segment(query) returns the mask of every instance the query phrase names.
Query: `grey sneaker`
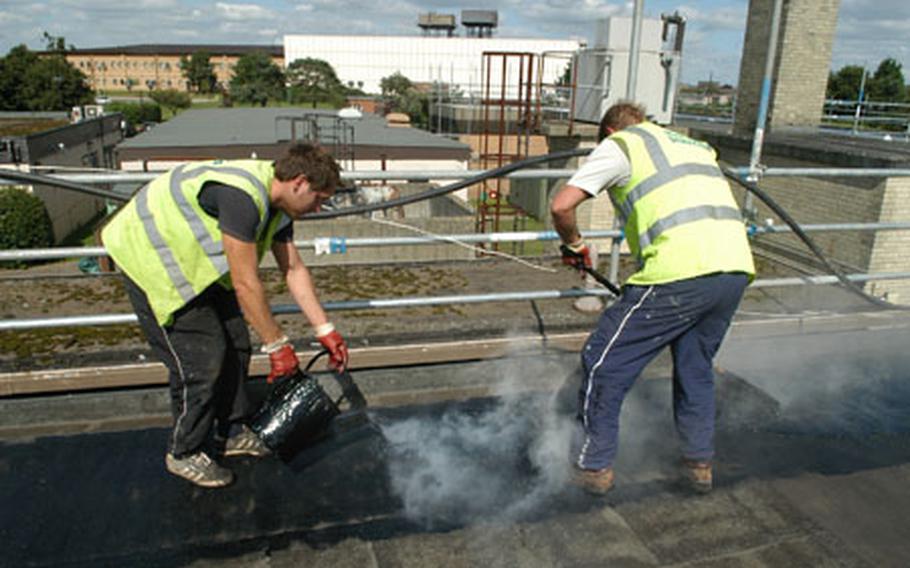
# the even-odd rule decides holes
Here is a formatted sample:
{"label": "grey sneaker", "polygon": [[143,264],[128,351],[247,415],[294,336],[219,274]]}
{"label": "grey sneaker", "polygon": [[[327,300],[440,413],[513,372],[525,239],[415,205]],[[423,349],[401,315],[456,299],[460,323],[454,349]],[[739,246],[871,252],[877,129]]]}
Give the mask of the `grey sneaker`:
{"label": "grey sneaker", "polygon": [[199,452],[179,459],[170,453],[166,454],[166,469],[171,473],[187,480],[199,486],[209,488],[217,488],[229,485],[235,479],[232,471],[219,465],[204,452]]}
{"label": "grey sneaker", "polygon": [[248,426],[243,425],[240,432],[226,440],[224,454],[226,456],[234,456],[245,455],[255,457],[264,457],[270,455],[271,451],[253,431]]}

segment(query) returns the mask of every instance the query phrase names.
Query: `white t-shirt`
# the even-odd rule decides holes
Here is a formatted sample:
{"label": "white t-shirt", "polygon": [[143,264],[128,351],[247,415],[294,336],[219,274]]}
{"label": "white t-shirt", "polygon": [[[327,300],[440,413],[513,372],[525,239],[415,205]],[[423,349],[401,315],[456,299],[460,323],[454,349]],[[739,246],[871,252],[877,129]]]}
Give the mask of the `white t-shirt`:
{"label": "white t-shirt", "polygon": [[566,184],[576,186],[592,196],[596,196],[602,191],[611,187],[625,185],[629,181],[631,173],[631,166],[629,160],[620,148],[613,140],[605,139],[592,152],[586,161]]}

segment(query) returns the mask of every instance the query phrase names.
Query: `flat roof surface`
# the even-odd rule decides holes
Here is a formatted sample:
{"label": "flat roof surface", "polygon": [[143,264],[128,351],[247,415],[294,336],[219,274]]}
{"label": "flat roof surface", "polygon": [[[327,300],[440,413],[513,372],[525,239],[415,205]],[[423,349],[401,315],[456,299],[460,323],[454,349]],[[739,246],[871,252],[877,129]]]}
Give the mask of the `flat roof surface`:
{"label": "flat roof surface", "polygon": [[[910,134],[903,132],[882,132],[875,134],[867,132],[860,135],[853,135],[848,131],[825,128],[793,128],[774,130],[765,135],[763,153],[784,156],[811,161],[830,162],[830,167],[910,167]],[[752,137],[740,137],[732,135],[732,125],[728,123],[716,123],[686,120],[678,122],[679,126],[690,128],[694,136],[710,142],[714,139],[723,139],[725,145],[736,146],[746,151],[751,150]],[[891,139],[884,139],[887,134]]]}
{"label": "flat roof surface", "polygon": [[[311,118],[318,121],[319,127],[325,131],[331,130],[337,111],[297,108],[266,108],[194,109],[183,112],[168,121],[123,142],[117,148],[194,147],[200,146],[209,147],[227,145],[275,144],[290,140],[292,120],[305,121]],[[451,149],[469,152],[469,146],[416,128],[388,127],[384,118],[366,113],[362,118],[344,122],[354,127],[354,146],[384,146]],[[299,134],[303,127],[301,122],[297,122],[296,127]]]}
{"label": "flat roof surface", "polygon": [[[910,491],[910,381],[909,325],[899,317],[883,317],[875,328],[857,329],[855,320],[831,313],[826,326],[794,330],[769,317],[730,337],[717,362],[726,370],[717,380],[718,412],[716,488],[709,496],[693,496],[678,484],[668,359],[661,356],[634,386],[624,406],[616,489],[605,498],[593,498],[564,483],[567,467],[562,440],[549,416],[571,420],[571,413],[550,412],[549,396],[575,372],[578,354],[553,351],[522,353],[500,360],[355,372],[370,401],[397,390],[399,403],[374,407],[370,414],[385,434],[357,428],[302,453],[296,461],[230,459],[238,481],[226,490],[201,490],[167,474],[162,463],[168,436],[165,389],[58,397],[30,403],[50,421],[44,428],[0,441],[0,543],[4,564],[43,566],[251,566],[684,566],[906,566],[910,558]],[[109,418],[88,421],[81,433],[56,432],[52,417],[73,403],[111,412]],[[486,385],[490,395],[463,396],[467,385]]]}

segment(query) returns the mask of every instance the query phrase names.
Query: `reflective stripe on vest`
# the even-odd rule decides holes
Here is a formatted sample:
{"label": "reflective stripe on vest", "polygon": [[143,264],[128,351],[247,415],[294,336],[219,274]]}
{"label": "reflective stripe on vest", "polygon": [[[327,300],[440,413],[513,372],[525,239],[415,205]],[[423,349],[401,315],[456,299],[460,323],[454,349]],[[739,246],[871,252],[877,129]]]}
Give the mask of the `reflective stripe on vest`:
{"label": "reflective stripe on vest", "polygon": [[681,210],[660,219],[655,222],[644,232],[639,235],[639,251],[643,250],[648,246],[661,234],[668,229],[703,219],[728,220],[743,220],[739,210],[731,207],[703,205]]}
{"label": "reflective stripe on vest", "polygon": [[145,231],[169,277],[181,298],[187,303],[195,296],[195,292],[176,260],[171,249],[164,240],[157,227],[148,206],[149,190],[150,185],[146,185],[140,191],[136,199],[136,211]]}
{"label": "reflective stripe on vest", "polygon": [[[641,127],[630,127],[625,130],[641,138],[651,161],[655,169],[655,173],[640,182],[628,193],[623,201],[617,205],[623,224],[631,216],[637,203],[647,195],[671,182],[677,181],[682,177],[699,175],[725,179],[722,173],[716,165],[687,163],[672,166],[658,140],[652,133]],[[655,221],[639,235],[639,254],[666,230],[685,224],[706,219],[729,220],[743,220],[738,209],[724,206],[711,206],[705,205],[682,210]]]}
{"label": "reflective stripe on vest", "polygon": [[[196,211],[188,201],[182,189],[182,184],[206,173],[213,172],[225,173],[242,177],[248,181],[257,189],[264,204],[268,202],[268,193],[262,182],[248,171],[238,168],[228,166],[218,167],[205,165],[185,173],[186,163],[174,169],[170,174],[169,191],[183,217],[197,241],[216,270],[221,274],[229,273],[229,267],[223,248],[223,243],[214,240]],[[137,211],[147,235],[167,272],[171,281],[183,300],[187,302],[195,296],[194,290],[175,259],[172,252],[163,239],[148,208],[148,186],[144,186],[137,200]],[[257,228],[257,235],[262,234],[268,215],[260,215],[260,221]]]}
{"label": "reflective stripe on vest", "polygon": [[217,221],[202,210],[196,201],[205,181],[217,181],[239,188],[253,200],[259,216],[256,227],[257,256],[261,259],[279,226],[285,227],[292,221],[282,212],[269,218],[268,184],[272,178],[271,166],[265,162],[250,161],[247,165],[242,163],[181,165],[142,188],[131,202],[108,225],[102,233],[108,252],[126,274],[144,290],[160,324],[166,326],[171,315],[212,283],[220,281],[223,286],[231,288],[230,271]]}

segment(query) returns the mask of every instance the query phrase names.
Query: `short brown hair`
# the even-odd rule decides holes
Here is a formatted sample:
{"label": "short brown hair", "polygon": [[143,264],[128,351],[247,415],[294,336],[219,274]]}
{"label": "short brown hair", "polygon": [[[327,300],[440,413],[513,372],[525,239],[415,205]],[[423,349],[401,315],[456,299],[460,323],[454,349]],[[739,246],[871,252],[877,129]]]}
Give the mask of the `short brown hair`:
{"label": "short brown hair", "polygon": [[340,183],[340,168],[331,155],[319,146],[308,144],[296,144],[289,147],[283,156],[274,163],[275,177],[280,181],[288,181],[301,175],[305,176],[309,182],[312,189],[321,192],[333,192]]}
{"label": "short brown hair", "polygon": [[602,140],[608,136],[608,128],[617,131],[642,122],[646,119],[644,108],[637,104],[626,101],[620,101],[609,108],[604,115],[601,121],[599,129],[599,140]]}

